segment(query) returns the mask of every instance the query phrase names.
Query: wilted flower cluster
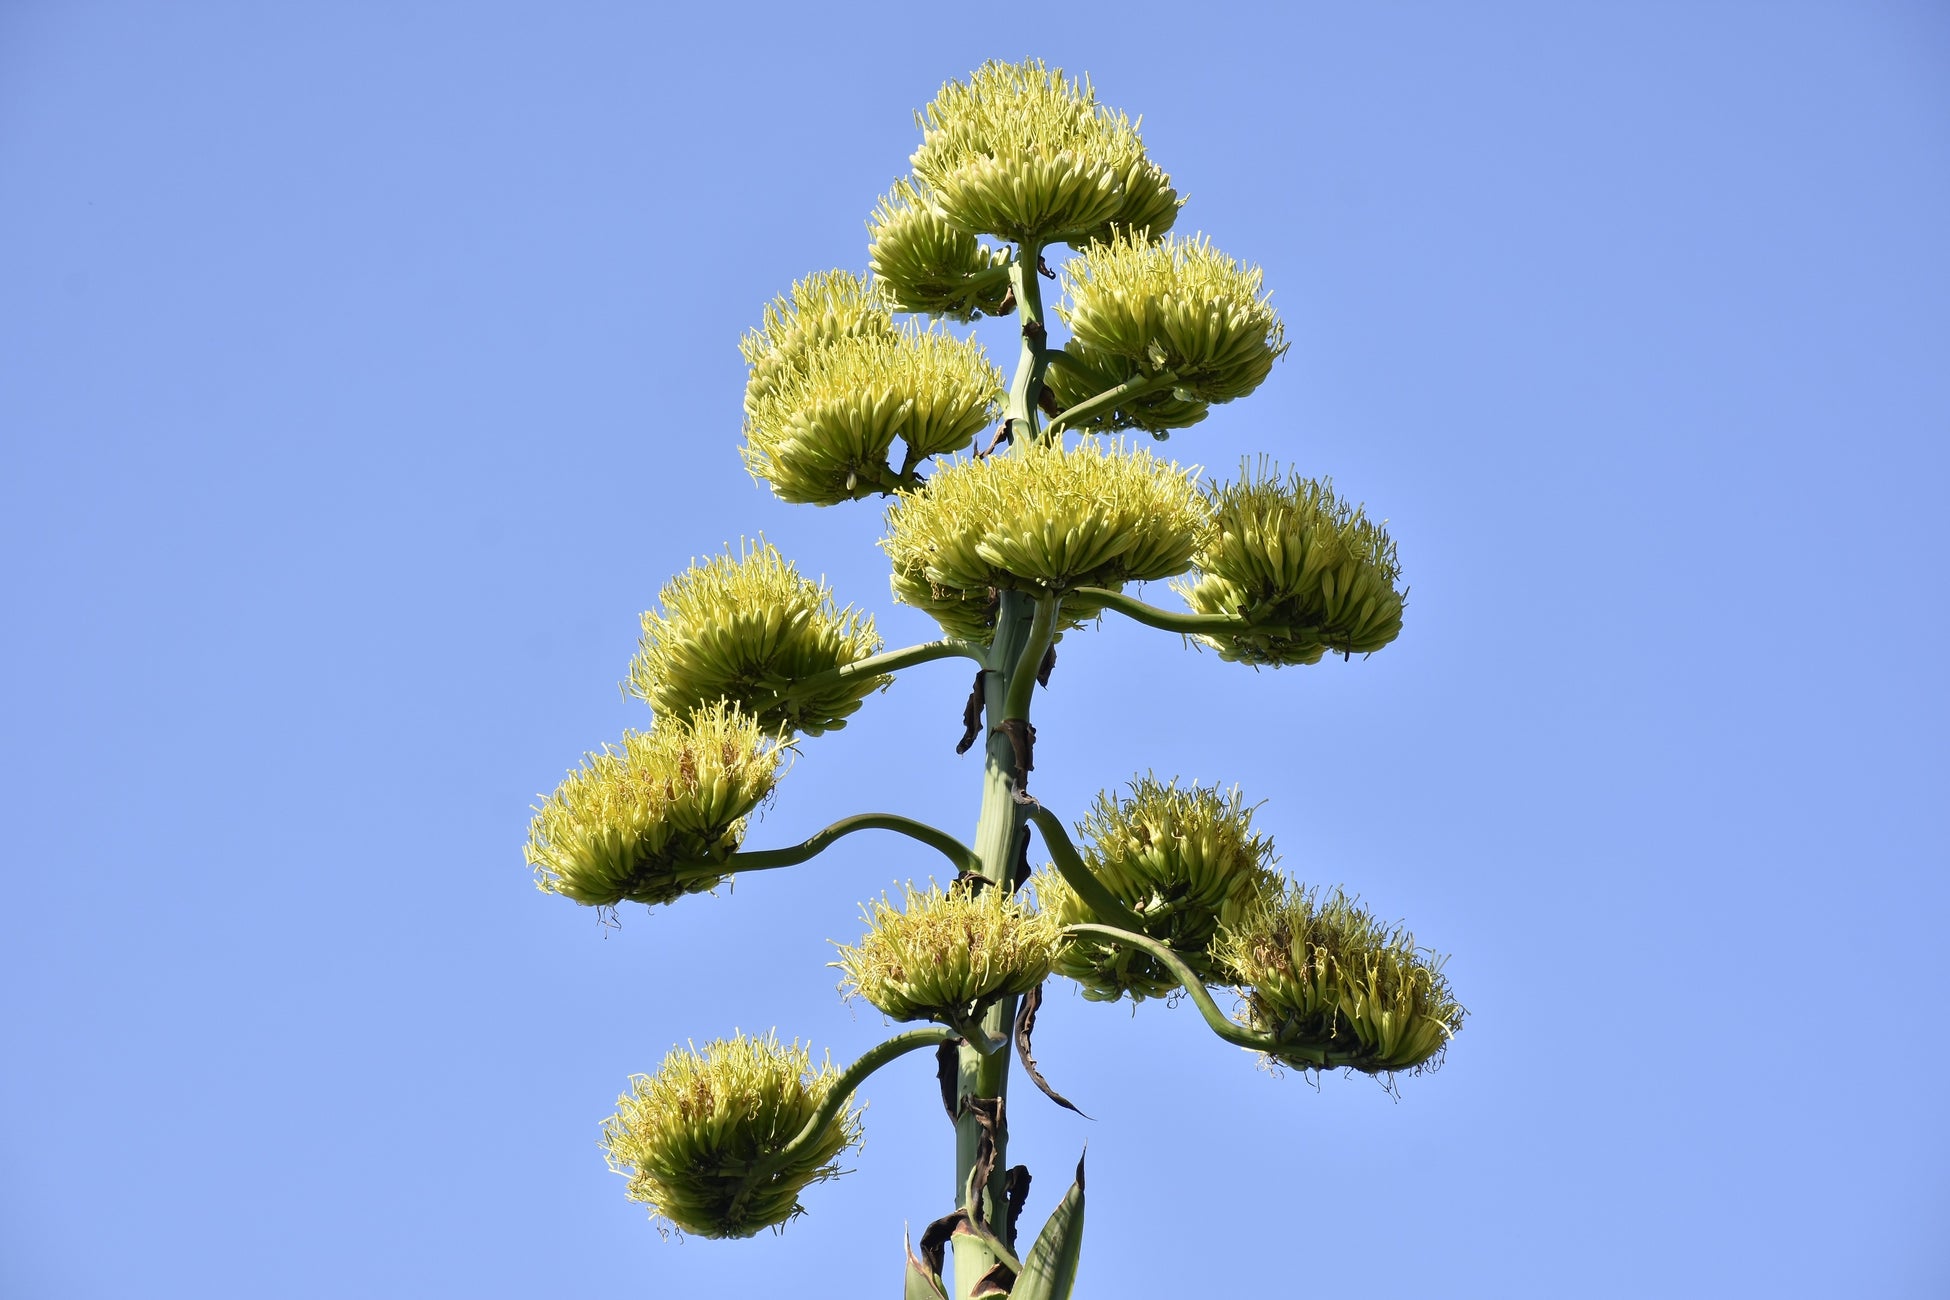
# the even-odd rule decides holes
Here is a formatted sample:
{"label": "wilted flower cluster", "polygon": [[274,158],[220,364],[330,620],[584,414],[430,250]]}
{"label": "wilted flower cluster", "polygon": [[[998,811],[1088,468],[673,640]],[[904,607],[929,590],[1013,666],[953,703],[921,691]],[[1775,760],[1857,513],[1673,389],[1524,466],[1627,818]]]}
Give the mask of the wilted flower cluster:
{"label": "wilted flower cluster", "polygon": [[1404,930],[1390,930],[1339,890],[1321,901],[1314,892],[1295,885],[1266,899],[1240,922],[1223,928],[1213,951],[1246,990],[1246,1027],[1272,1038],[1269,1055],[1299,1068],[1346,1067],[1368,1073],[1416,1071],[1434,1062],[1461,1026],[1465,1012],[1451,994],[1439,960],[1424,954]]}
{"label": "wilted flower cluster", "polygon": [[1049,972],[1055,925],[999,886],[976,890],[959,884],[945,890],[907,888],[903,908],[884,898],[862,908],[870,928],[856,947],[840,947],[838,965],[844,977],[841,987],[849,996],[858,995],[894,1020],[934,1020],[956,1025],[995,997],[1023,994],[1039,985]]}
{"label": "wilted flower cluster", "polygon": [[1328,652],[1369,653],[1390,643],[1401,631],[1404,596],[1396,587],[1400,574],[1395,545],[1384,530],[1335,496],[1330,483],[1292,475],[1284,480],[1264,467],[1258,476],[1246,470],[1239,482],[1214,486],[1208,492],[1214,527],[1198,557],[1198,579],[1174,584],[1196,612],[1243,615],[1254,627],[1204,637],[1224,658],[1258,664],[1311,664]]}
{"label": "wilted flower cluster", "polygon": [[[1056,444],[1025,446],[1012,455],[946,464],[921,491],[903,493],[887,514],[889,533],[881,544],[893,562],[895,596],[932,612],[951,631],[978,638],[987,635],[976,619],[991,587],[1061,593],[1079,586],[1115,587],[1184,572],[1207,532],[1204,502],[1189,471],[1158,460],[1145,451],[1087,443],[1071,451]],[[1091,612],[1066,603],[1066,618],[1089,617]]]}
{"label": "wilted flower cluster", "polygon": [[1166,174],[1148,160],[1134,123],[1098,104],[1089,82],[1069,80],[1037,60],[1014,64],[992,60],[962,82],[950,82],[918,116],[924,140],[910,162],[947,221],[971,233],[988,234],[1019,244],[1079,243],[1108,236],[1114,227],[1163,233],[1175,219],[1180,201]]}
{"label": "wilted flower cluster", "polygon": [[630,666],[629,692],[650,704],[659,717],[681,718],[722,699],[736,704],[767,730],[783,729],[815,735],[840,728],[868,694],[889,684],[891,677],[866,676],[807,691],[791,692],[794,685],[871,656],[882,646],[871,617],[836,608],[827,587],[804,577],[767,542],[694,565],[667,583],[660,594],[661,609],[643,613],[640,647]]}
{"label": "wilted flower cluster", "polygon": [[631,1090],[618,1098],[618,1112],[603,1124],[603,1142],[611,1168],[628,1178],[628,1196],[682,1231],[713,1238],[742,1238],[785,1223],[803,1211],[798,1195],[810,1184],[838,1175],[837,1157],[860,1140],[859,1111],[842,1107],[795,1158],[775,1168],[776,1156],[809,1125],[838,1075],[829,1062],[815,1071],[808,1050],[767,1037],[714,1040],[703,1049],[673,1049],[655,1075],[632,1077]]}
{"label": "wilted flower cluster", "polygon": [[776,738],[734,707],[720,703],[665,722],[648,733],[626,732],[621,746],[590,755],[535,812],[525,853],[539,888],[590,906],[612,905],[627,900],[656,905],[721,884],[721,875],[678,878],[679,868],[707,867],[723,861],[743,839],[746,817],[772,792],[783,753]]}
{"label": "wilted flower cluster", "polygon": [[[1175,950],[1207,982],[1230,983],[1231,975],[1212,958],[1209,950],[1219,926],[1240,922],[1259,898],[1279,887],[1270,840],[1251,831],[1252,808],[1245,806],[1237,790],[1167,784],[1147,775],[1132,782],[1126,798],[1102,792],[1079,828],[1086,839],[1079,850],[1089,871],[1144,922],[1142,933]],[[1081,984],[1086,999],[1163,997],[1179,986],[1179,978],[1146,953],[1096,935],[1068,937],[1057,954],[1055,970]],[[1062,927],[1083,922],[1103,923],[1054,868],[1046,868],[1034,877],[1039,903]]]}

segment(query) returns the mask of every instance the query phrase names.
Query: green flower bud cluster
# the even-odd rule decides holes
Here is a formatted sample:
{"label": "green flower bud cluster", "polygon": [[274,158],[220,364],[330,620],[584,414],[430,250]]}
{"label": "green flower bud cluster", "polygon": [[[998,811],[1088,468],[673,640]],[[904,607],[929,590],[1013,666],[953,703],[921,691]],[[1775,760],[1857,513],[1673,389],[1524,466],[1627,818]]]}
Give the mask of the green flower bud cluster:
{"label": "green flower bud cluster", "polygon": [[1409,933],[1386,928],[1338,889],[1322,903],[1313,892],[1295,885],[1269,895],[1240,924],[1223,927],[1213,950],[1245,989],[1245,1026],[1276,1041],[1268,1055],[1299,1068],[1317,1068],[1316,1053],[1326,1053],[1328,1064],[1375,1074],[1431,1068],[1461,1026],[1466,1011],[1453,999],[1439,960],[1416,948]]}
{"label": "green flower bud cluster", "polygon": [[857,615],[851,606],[837,610],[827,587],[804,577],[769,544],[762,541],[737,555],[722,554],[671,579],[659,596],[663,610],[643,613],[640,646],[630,665],[629,692],[650,705],[660,718],[682,718],[723,699],[736,705],[764,730],[817,734],[842,728],[867,695],[892,683],[889,676],[865,676],[803,691],[792,690],[799,683],[873,655],[882,645],[870,616]]}
{"label": "green flower bud cluster", "polygon": [[1063,281],[1068,300],[1056,309],[1086,349],[1123,360],[1145,375],[1170,375],[1174,397],[1183,402],[1223,403],[1250,393],[1268,376],[1274,361],[1286,351],[1282,324],[1261,289],[1262,271],[1243,267],[1200,238],[1157,242],[1122,234],[1113,240],[1088,246],[1064,268]]}
{"label": "green flower bud cluster", "polygon": [[[1238,790],[1161,783],[1149,774],[1132,782],[1128,798],[1101,792],[1079,829],[1086,841],[1079,850],[1089,870],[1143,921],[1143,934],[1177,951],[1207,983],[1231,983],[1232,974],[1209,953],[1220,926],[1239,924],[1263,895],[1279,888],[1271,840],[1251,830],[1252,809],[1244,805]],[[1085,998],[1101,1001],[1167,996],[1180,981],[1157,960],[1133,948],[1092,934],[1068,938],[1057,952],[1054,969],[1081,984]],[[1039,905],[1060,925],[1103,923],[1052,866],[1034,877]]]}
{"label": "green flower bud cluster", "polygon": [[621,746],[588,756],[535,811],[525,852],[540,889],[595,907],[627,901],[659,904],[722,884],[722,874],[680,879],[677,870],[721,863],[742,842],[746,818],[773,791],[785,747],[736,707],[720,702],[683,717],[664,720],[650,733],[626,732]]}
{"label": "green flower bud cluster", "polygon": [[[1143,372],[1137,363],[1115,355],[1098,352],[1072,338],[1046,371],[1046,383],[1060,407],[1067,409],[1140,376]],[[1195,425],[1209,414],[1209,403],[1181,398],[1176,392],[1166,389],[1133,395],[1115,408],[1079,420],[1066,427],[1081,432],[1099,433],[1138,428],[1162,440],[1172,430]]]}
{"label": "green flower bud cluster", "polygon": [[[1192,481],[1196,471],[1159,461],[1146,451],[1087,443],[1070,451],[1056,443],[1027,445],[1010,455],[955,462],[942,468],[922,490],[903,492],[887,512],[888,536],[880,542],[893,562],[895,596],[932,612],[952,634],[985,640],[986,630],[965,628],[990,589],[1026,589],[1059,594],[1078,586],[1114,587],[1184,572],[1208,531],[1204,500]],[[1094,617],[1095,611],[1066,602],[1066,619]]]}
{"label": "green flower bud cluster", "polygon": [[1099,106],[1088,80],[1078,83],[1034,60],[1018,64],[990,61],[963,82],[949,82],[917,118],[924,140],[911,159],[914,172],[948,222],[974,234],[989,234],[1017,244],[1081,243],[1108,236],[1114,227],[1163,233],[1175,218],[1180,201],[1167,175],[1148,160],[1135,125],[1124,115]]}
{"label": "green flower bud cluster", "polygon": [[1215,528],[1198,557],[1198,580],[1173,584],[1197,613],[1240,614],[1256,627],[1201,638],[1228,660],[1276,666],[1317,663],[1325,652],[1372,653],[1395,639],[1401,631],[1404,593],[1396,589],[1400,574],[1395,544],[1384,529],[1336,497],[1329,482],[1291,475],[1284,480],[1263,464],[1258,475],[1245,468],[1239,482],[1211,487],[1208,494]]}
{"label": "green flower bud cluster", "polygon": [[793,283],[788,295],[782,295],[764,308],[761,327],[744,335],[739,347],[749,369],[744,408],[749,421],[758,402],[775,390],[783,374],[817,348],[844,338],[890,336],[897,332],[891,310],[877,287],[849,272],[832,269]]}
{"label": "green flower bud cluster", "polygon": [[896,310],[939,315],[966,322],[983,315],[1000,315],[1008,292],[1008,252],[982,246],[973,235],[947,221],[923,189],[906,179],[897,182],[890,194],[880,199],[868,224],[871,235],[869,263],[873,278]]}
{"label": "green flower bud cluster", "polygon": [[837,1157],[860,1140],[859,1110],[842,1107],[805,1151],[778,1169],[765,1166],[812,1121],[839,1073],[828,1062],[815,1071],[807,1049],[779,1044],[775,1034],[761,1039],[742,1036],[712,1041],[702,1052],[674,1048],[655,1075],[632,1077],[631,1090],[618,1098],[618,1112],[604,1123],[602,1142],[611,1168],[628,1179],[628,1196],[681,1231],[712,1238],[743,1238],[785,1223],[804,1212],[798,1196],[810,1184],[838,1175]]}
{"label": "green flower bud cluster", "polygon": [[973,1020],[983,1006],[998,997],[1023,994],[1040,985],[1049,973],[1055,930],[1053,922],[997,886],[976,890],[963,885],[919,891],[908,885],[903,908],[897,908],[885,897],[862,908],[870,928],[856,947],[841,946],[836,964],[843,974],[841,989],[848,996],[860,996],[895,1021],[934,1020],[954,1026]]}
{"label": "green flower bud cluster", "polygon": [[[769,390],[748,405],[744,459],[750,472],[788,502],[829,505],[912,483],[912,469],[926,458],[962,449],[999,417],[1003,378],[977,341],[956,338],[939,329],[910,327],[887,334],[854,335],[809,349],[775,375]],[[904,464],[897,470],[888,464],[889,451],[897,437],[906,445]]]}

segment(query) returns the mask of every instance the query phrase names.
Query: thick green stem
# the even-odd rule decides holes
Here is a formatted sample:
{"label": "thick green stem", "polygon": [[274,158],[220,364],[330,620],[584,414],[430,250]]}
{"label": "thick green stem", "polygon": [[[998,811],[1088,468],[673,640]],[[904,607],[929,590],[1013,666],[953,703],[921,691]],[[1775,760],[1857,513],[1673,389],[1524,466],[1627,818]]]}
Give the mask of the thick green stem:
{"label": "thick green stem", "polygon": [[1235,1045],[1264,1052],[1276,1052],[1287,1060],[1300,1059],[1322,1069],[1348,1064],[1356,1054],[1329,1053],[1323,1050],[1280,1044],[1270,1036],[1255,1032],[1226,1017],[1202,981],[1182,958],[1165,945],[1146,936],[1107,925],[1081,923],[1065,927],[1063,934],[1086,933],[1098,935],[1140,950],[1162,963],[1176,975],[1201,1016],[1216,1035]]}
{"label": "thick green stem", "polygon": [[[1015,715],[1027,721],[1028,698],[1020,700],[1021,714],[1009,713],[1012,691],[1033,638],[1037,613],[1028,594],[1002,590],[982,682],[989,733],[984,749],[983,798],[974,844],[981,871],[997,888],[1010,889],[1026,829],[1016,795],[1019,785],[1014,746],[995,724]],[[976,1205],[966,1204],[967,1185],[975,1166],[982,1131],[968,1105],[971,1099],[1005,1099],[1017,998],[1003,998],[985,1012],[980,1026],[991,1042],[1006,1045],[988,1052],[969,1042],[960,1047],[957,1071],[955,1202],[977,1219],[1005,1206],[1007,1113],[996,1126],[994,1162],[984,1199],[978,1189]],[[1041,248],[1024,243],[1010,265],[1010,282],[1016,299],[1022,344],[1005,415],[1014,443],[1024,446],[1037,435],[1039,402],[1048,354],[1040,281]],[[999,1261],[996,1253],[978,1237],[959,1233],[954,1238],[954,1296],[966,1300],[984,1275]],[[1043,651],[1026,666],[1031,681]]]}
{"label": "thick green stem", "polygon": [[792,1140],[757,1165],[751,1177],[752,1183],[764,1179],[818,1142],[820,1137],[866,1078],[890,1062],[912,1051],[957,1040],[957,1032],[947,1027],[931,1026],[907,1031],[886,1040],[865,1052],[843,1071],[830,1087],[814,1115]]}
{"label": "thick green stem", "polygon": [[1047,430],[1051,436],[1071,425],[1103,412],[1113,410],[1126,401],[1171,387],[1176,383],[1177,376],[1173,372],[1168,371],[1152,376],[1140,375],[1072,406],[1053,419]]}
{"label": "thick green stem", "polygon": [[722,861],[676,871],[675,878],[680,883],[738,872],[756,871],[796,865],[810,859],[847,834],[874,829],[898,832],[942,853],[960,871],[980,871],[983,863],[973,850],[954,837],[930,825],[898,814],[870,813],[843,818],[796,845],[776,849],[734,853]]}
{"label": "thick green stem", "polygon": [[959,640],[945,639],[880,653],[794,682],[779,692],[780,698],[788,698],[818,690],[859,677],[889,674],[917,664],[957,656],[981,661],[983,654],[982,648]]}
{"label": "thick green stem", "polygon": [[1016,297],[1022,337],[1022,349],[1012,383],[1005,417],[1015,439],[1025,442],[1037,435],[1039,401],[1049,354],[1038,270],[1041,260],[1041,247],[1025,244],[1010,266],[1010,282]]}

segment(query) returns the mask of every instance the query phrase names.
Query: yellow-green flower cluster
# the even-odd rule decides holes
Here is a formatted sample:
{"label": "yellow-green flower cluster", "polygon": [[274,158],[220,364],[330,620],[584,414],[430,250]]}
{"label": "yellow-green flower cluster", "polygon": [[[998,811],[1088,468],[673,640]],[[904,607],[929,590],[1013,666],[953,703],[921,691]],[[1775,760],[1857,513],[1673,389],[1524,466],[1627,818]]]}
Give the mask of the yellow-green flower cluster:
{"label": "yellow-green flower cluster", "polygon": [[871,617],[836,608],[827,586],[804,577],[769,544],[762,542],[693,566],[667,583],[660,595],[662,610],[643,613],[640,646],[630,665],[629,692],[650,704],[660,718],[682,718],[721,700],[733,702],[767,731],[787,730],[815,735],[841,728],[867,695],[888,685],[892,678],[868,675],[807,690],[792,690],[798,684],[873,655],[882,647]]}
{"label": "yellow-green flower cluster", "polygon": [[762,1167],[811,1123],[839,1074],[828,1062],[815,1071],[806,1048],[780,1045],[775,1035],[753,1038],[742,1036],[712,1041],[704,1050],[674,1048],[655,1075],[632,1077],[631,1090],[618,1098],[618,1112],[604,1123],[602,1142],[611,1168],[628,1179],[628,1198],[649,1206],[652,1215],[685,1232],[712,1238],[743,1238],[783,1224],[804,1211],[798,1196],[808,1185],[838,1175],[837,1157],[860,1140],[859,1111],[842,1106],[804,1152],[779,1168]]}
{"label": "yellow-green flower cluster", "polygon": [[895,310],[934,314],[964,321],[1001,313],[1008,290],[1008,252],[982,246],[973,235],[945,220],[924,190],[906,179],[897,182],[890,194],[880,199],[868,223],[871,239],[868,262],[875,281]]}
{"label": "yellow-green flower cluster", "polygon": [[862,908],[870,928],[857,946],[838,949],[843,991],[849,996],[859,995],[895,1021],[934,1019],[949,1024],[963,1023],[994,998],[1025,993],[1039,985],[1049,972],[1055,932],[1053,923],[998,886],[973,891],[965,885],[919,891],[908,885],[903,910],[884,898]]}
{"label": "yellow-green flower cluster", "polygon": [[879,289],[863,278],[846,271],[832,270],[793,283],[788,294],[777,297],[765,307],[760,327],[745,334],[739,347],[749,369],[745,400],[746,415],[749,420],[757,403],[775,389],[782,375],[817,348],[843,338],[889,336],[897,332],[891,311]]}
{"label": "yellow-green flower cluster", "polygon": [[[1171,430],[1188,427],[1204,419],[1209,412],[1208,402],[1190,400],[1167,388],[1132,396],[1117,406],[1067,425],[1078,432],[1100,433],[1128,429],[1141,429],[1156,438],[1165,438]],[[1093,350],[1073,338],[1046,370],[1046,383],[1060,407],[1067,409],[1142,375],[1141,367],[1131,360]]]}
{"label": "yellow-green flower cluster", "polygon": [[[962,449],[999,417],[1003,379],[977,341],[958,339],[940,330],[909,327],[892,332],[854,335],[810,348],[774,375],[769,390],[748,404],[744,457],[749,470],[788,502],[828,505],[895,488],[923,459]],[[897,437],[905,444],[905,463],[898,469],[889,465],[889,452]]]}
{"label": "yellow-green flower cluster", "polygon": [[1419,1070],[1437,1060],[1467,1014],[1453,998],[1439,960],[1418,949],[1409,933],[1388,928],[1338,890],[1322,902],[1315,893],[1295,885],[1266,897],[1239,925],[1223,927],[1213,950],[1246,991],[1245,1025],[1277,1042],[1268,1054],[1298,1068],[1315,1068],[1324,1052],[1331,1067],[1344,1066],[1372,1074]]}
{"label": "yellow-green flower cluster", "polygon": [[[932,612],[952,633],[983,640],[987,631],[965,627],[992,587],[1061,593],[1078,586],[1116,586],[1183,573],[1208,531],[1204,503],[1189,471],[1156,459],[1148,452],[1092,443],[1068,451],[1056,444],[1024,446],[1013,454],[947,464],[919,491],[903,492],[887,513],[888,535],[881,543],[893,562],[895,596]],[[1089,617],[1094,612],[1066,602],[1065,618]]]}
{"label": "yellow-green flower cluster", "polygon": [[992,235],[1019,244],[1079,243],[1107,236],[1113,227],[1162,234],[1175,219],[1180,201],[1166,174],[1149,161],[1134,123],[1098,104],[1090,83],[1067,79],[1038,60],[1015,64],[991,60],[963,82],[949,82],[918,117],[924,141],[912,157],[913,173],[929,190],[945,220],[971,233]]}
{"label": "yellow-green flower cluster", "polygon": [[1063,282],[1069,300],[1057,309],[1085,348],[1125,360],[1146,375],[1171,374],[1172,389],[1183,402],[1223,403],[1248,394],[1262,382],[1286,347],[1282,324],[1261,289],[1262,271],[1246,268],[1211,246],[1209,240],[1168,238],[1158,244],[1142,238],[1123,236],[1087,247],[1065,267]]}
{"label": "yellow-green flower cluster", "polygon": [[[1079,829],[1087,839],[1079,850],[1089,870],[1143,921],[1143,934],[1177,951],[1207,983],[1231,983],[1231,974],[1213,960],[1209,949],[1220,926],[1239,923],[1263,894],[1279,887],[1270,839],[1251,830],[1252,808],[1245,806],[1237,789],[1166,784],[1149,775],[1132,781],[1128,798],[1101,793]],[[1134,1002],[1169,994],[1180,982],[1161,962],[1131,947],[1091,935],[1068,937],[1057,953],[1055,971],[1079,982],[1086,998],[1107,1002],[1128,995]],[[1038,904],[1061,926],[1108,922],[1094,913],[1052,866],[1035,876]]]}
{"label": "yellow-green flower cluster", "polygon": [[1316,663],[1326,652],[1371,653],[1400,635],[1404,602],[1395,544],[1384,529],[1336,497],[1329,481],[1280,476],[1263,466],[1259,475],[1245,469],[1239,482],[1211,487],[1209,497],[1215,528],[1198,556],[1198,580],[1174,584],[1196,612],[1243,615],[1253,626],[1239,632],[1203,636],[1225,659],[1272,666]]}
{"label": "yellow-green flower cluster", "polygon": [[707,891],[723,881],[723,874],[679,875],[679,870],[720,864],[742,842],[746,817],[771,793],[778,776],[783,748],[753,720],[722,701],[682,718],[665,719],[650,733],[626,732],[621,746],[588,756],[538,809],[531,823],[526,853],[539,888],[585,905],[604,906],[621,902],[668,903],[685,893]]}

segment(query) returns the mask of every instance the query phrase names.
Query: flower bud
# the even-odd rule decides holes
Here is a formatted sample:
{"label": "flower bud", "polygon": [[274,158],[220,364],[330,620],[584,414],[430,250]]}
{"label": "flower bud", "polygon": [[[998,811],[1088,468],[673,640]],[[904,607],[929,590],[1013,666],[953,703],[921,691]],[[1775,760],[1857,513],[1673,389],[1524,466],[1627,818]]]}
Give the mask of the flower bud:
{"label": "flower bud", "polygon": [[874,278],[895,310],[934,314],[965,322],[986,314],[999,315],[1008,290],[1008,253],[981,246],[975,237],[944,219],[925,193],[908,180],[901,180],[878,204],[868,224],[871,235],[869,263]]}
{"label": "flower bud", "polygon": [[1396,588],[1400,574],[1395,545],[1384,530],[1335,496],[1330,481],[1290,476],[1283,481],[1264,464],[1258,476],[1244,468],[1240,482],[1210,487],[1207,495],[1216,526],[1199,555],[1199,578],[1174,584],[1195,612],[1241,614],[1255,627],[1200,638],[1229,660],[1274,666],[1316,663],[1325,652],[1370,653],[1392,642],[1401,632],[1404,594]]}
{"label": "flower bud", "polygon": [[[889,334],[856,335],[811,348],[777,373],[770,390],[749,404],[744,457],[749,471],[787,502],[827,505],[895,489],[923,459],[967,447],[999,414],[1003,379],[977,341],[958,339],[937,329],[904,328]],[[887,461],[896,437],[905,443],[904,466],[897,472]]]}
{"label": "flower bud", "polygon": [[1152,242],[1139,231],[1088,246],[1068,264],[1062,277],[1068,302],[1057,309],[1084,347],[1123,359],[1145,374],[1171,373],[1181,400],[1220,403],[1248,394],[1266,378],[1275,360],[1286,351],[1282,324],[1261,289],[1261,271],[1243,267],[1200,238]]}
{"label": "flower bud", "polygon": [[[1140,366],[1123,358],[1093,350],[1073,339],[1062,350],[1063,360],[1048,367],[1045,380],[1058,404],[1067,409],[1139,376]],[[1202,421],[1210,411],[1207,403],[1182,399],[1169,390],[1135,396],[1116,408],[1067,426],[1082,432],[1097,433],[1138,428],[1157,438],[1167,437],[1170,430],[1187,427]]]}
{"label": "flower bud", "polygon": [[755,404],[775,389],[781,375],[811,351],[842,338],[890,336],[896,332],[892,314],[879,290],[864,279],[849,272],[834,270],[813,275],[792,285],[789,295],[781,295],[765,307],[761,328],[746,333],[739,347],[750,369],[745,398],[748,419]]}
{"label": "flower bud", "polygon": [[1276,1041],[1268,1055],[1298,1068],[1326,1068],[1346,1067],[1374,1074],[1433,1069],[1467,1012],[1452,998],[1441,960],[1415,947],[1411,934],[1386,928],[1338,889],[1322,903],[1313,892],[1294,885],[1266,894],[1239,924],[1223,926],[1213,949],[1245,990],[1245,1026]]}
{"label": "flower bud", "polygon": [[[902,493],[886,515],[890,533],[881,543],[895,566],[897,596],[921,591],[964,593],[967,599],[953,598],[957,610],[991,588],[1061,593],[1078,586],[1118,586],[1183,572],[1206,533],[1204,505],[1190,471],[1157,460],[1149,452],[1091,442],[1069,451],[1056,444],[1025,446],[1013,454],[944,465],[922,489]],[[1084,616],[1066,604],[1065,620]],[[933,596],[935,607],[952,598]]]}
{"label": "flower bud", "polygon": [[944,892],[932,885],[926,893],[907,886],[904,911],[884,898],[862,908],[870,928],[856,947],[839,947],[842,990],[849,996],[860,996],[895,1021],[934,1020],[951,1025],[974,1018],[986,1004],[999,997],[1022,994],[1040,985],[1049,972],[1055,930],[1052,923],[998,886],[975,890],[959,884]]}
{"label": "flower bud", "polygon": [[604,1123],[602,1142],[611,1168],[628,1179],[628,1198],[649,1206],[652,1217],[685,1232],[712,1238],[747,1238],[768,1227],[778,1228],[804,1211],[798,1196],[809,1185],[838,1175],[837,1157],[860,1140],[859,1110],[842,1106],[805,1152],[780,1168],[766,1170],[760,1164],[786,1146],[810,1123],[839,1074],[828,1061],[815,1071],[806,1048],[780,1045],[774,1033],[760,1039],[740,1036],[712,1041],[701,1053],[693,1049],[672,1049],[655,1075],[632,1077],[631,1090],[618,1098],[618,1112]]}
{"label": "flower bud", "polygon": [[1128,118],[1098,105],[1090,83],[1070,80],[1036,60],[1015,65],[991,60],[963,82],[949,82],[918,117],[924,136],[912,159],[914,174],[928,189],[945,220],[967,231],[1030,245],[1083,241],[1114,223],[1130,225],[1140,219],[1162,231],[1165,207],[1175,215],[1177,200],[1162,172],[1148,164],[1138,132]]}
{"label": "flower bud", "polygon": [[[1277,886],[1272,841],[1251,831],[1253,809],[1244,805],[1238,790],[1161,783],[1149,775],[1133,781],[1125,799],[1103,791],[1079,828],[1084,840],[1079,851],[1090,871],[1144,922],[1142,933],[1181,954],[1191,968],[1209,983],[1231,983],[1231,976],[1209,953],[1219,926],[1238,923],[1263,893]],[[1086,998],[1107,1002],[1127,995],[1135,1002],[1168,995],[1180,981],[1155,958],[1097,935],[1067,937],[1057,953],[1054,970],[1080,983]],[[1034,877],[1039,905],[1060,926],[1108,921],[1094,913],[1052,866]]]}
{"label": "flower bud", "polygon": [[719,702],[683,718],[663,719],[651,733],[625,732],[621,747],[589,755],[535,811],[525,852],[540,889],[592,907],[628,901],[659,904],[722,884],[723,875],[678,879],[678,870],[720,864],[743,840],[746,817],[773,791],[784,747],[733,706]]}
{"label": "flower bud", "polygon": [[659,595],[663,610],[643,613],[641,645],[630,666],[629,692],[650,704],[659,717],[681,718],[721,699],[735,704],[767,731],[795,731],[814,735],[841,728],[867,695],[891,683],[886,676],[865,676],[806,693],[783,693],[795,684],[870,656],[882,647],[871,617],[836,608],[827,587],[803,577],[770,543],[745,546],[739,556],[720,555],[670,580]]}

